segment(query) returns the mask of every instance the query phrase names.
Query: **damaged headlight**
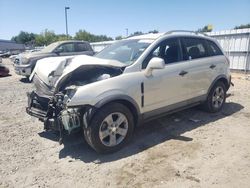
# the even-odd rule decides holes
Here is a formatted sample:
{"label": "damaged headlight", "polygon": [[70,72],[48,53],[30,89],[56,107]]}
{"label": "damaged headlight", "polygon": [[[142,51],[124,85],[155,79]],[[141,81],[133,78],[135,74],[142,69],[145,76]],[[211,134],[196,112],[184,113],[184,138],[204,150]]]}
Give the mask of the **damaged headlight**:
{"label": "damaged headlight", "polygon": [[75,86],[70,86],[65,88],[66,92],[64,98],[64,103],[65,105],[68,101],[69,103],[69,100],[73,97],[77,90],[77,87]]}
{"label": "damaged headlight", "polygon": [[30,59],[26,58],[27,57],[22,57],[21,60],[22,64],[29,64]]}
{"label": "damaged headlight", "polygon": [[76,88],[74,89],[68,89],[66,93],[67,96],[71,99],[74,95],[75,94],[77,89]]}

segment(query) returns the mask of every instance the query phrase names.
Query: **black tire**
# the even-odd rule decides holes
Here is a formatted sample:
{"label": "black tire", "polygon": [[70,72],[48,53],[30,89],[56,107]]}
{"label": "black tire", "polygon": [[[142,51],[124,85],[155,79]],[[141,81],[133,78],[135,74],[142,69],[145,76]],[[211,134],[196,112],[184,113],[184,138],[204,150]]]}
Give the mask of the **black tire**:
{"label": "black tire", "polygon": [[[118,103],[110,103],[97,110],[90,121],[88,128],[85,128],[84,133],[85,138],[87,142],[93,149],[99,153],[109,153],[114,152],[122,148],[131,138],[133,134],[134,128],[134,121],[133,116],[128,108],[122,104]],[[109,135],[103,138],[106,138],[101,140],[100,135],[104,126],[107,129],[102,131],[109,131]],[[105,145],[105,143],[107,144],[109,139],[109,143],[111,143],[111,137],[115,137],[118,141],[116,145],[112,146]],[[112,118],[116,118],[117,115],[117,119],[112,123],[112,127],[114,126],[114,128],[109,127],[111,126],[105,120],[109,117],[111,117],[113,121],[114,119]],[[113,130],[114,129],[117,131],[120,129],[126,130],[126,134],[124,135],[123,136]],[[119,117],[125,118],[123,122],[118,125],[117,121]],[[103,141],[106,139],[108,141]],[[120,127],[123,126],[122,128]]]}
{"label": "black tire", "polygon": [[[208,95],[207,99],[202,106],[203,109],[208,112],[213,113],[219,112],[222,109],[226,99],[226,91],[227,91],[224,83],[220,81],[219,81],[214,84],[214,85],[211,89]],[[219,91],[220,93],[221,94],[217,96],[216,92]]]}

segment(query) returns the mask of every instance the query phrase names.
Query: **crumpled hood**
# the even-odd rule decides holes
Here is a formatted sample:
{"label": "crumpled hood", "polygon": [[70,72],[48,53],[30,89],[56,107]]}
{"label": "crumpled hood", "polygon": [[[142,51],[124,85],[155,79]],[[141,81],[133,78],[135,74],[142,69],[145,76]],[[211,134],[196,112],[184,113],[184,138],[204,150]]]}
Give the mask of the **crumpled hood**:
{"label": "crumpled hood", "polygon": [[[102,59],[96,57],[84,55],[77,55],[79,56],[56,57],[52,57],[43,59],[38,61],[35,68],[30,77],[31,80],[35,74],[45,83],[51,86],[56,86],[56,85],[61,79],[69,74],[78,68],[83,66],[86,65],[95,65],[106,66],[119,67],[121,68],[125,66],[124,64],[119,62],[119,61],[114,60]],[[68,66],[66,65],[69,64]]]}
{"label": "crumpled hood", "polygon": [[[50,86],[52,85],[50,76],[51,75],[51,77],[59,77],[61,76],[66,64],[68,60],[72,59],[75,56],[69,56],[65,57],[65,56],[63,57],[52,57],[44,58],[40,60],[38,60],[34,69],[32,73],[29,78],[31,80],[32,80],[35,74],[45,83]],[[50,74],[53,72],[53,76]]]}

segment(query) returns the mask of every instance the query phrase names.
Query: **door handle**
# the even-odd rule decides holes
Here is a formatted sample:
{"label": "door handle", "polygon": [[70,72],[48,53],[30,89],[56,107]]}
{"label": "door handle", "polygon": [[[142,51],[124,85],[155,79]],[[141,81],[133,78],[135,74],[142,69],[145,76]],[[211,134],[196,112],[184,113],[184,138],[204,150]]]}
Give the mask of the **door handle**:
{"label": "door handle", "polygon": [[189,72],[185,71],[182,70],[179,74],[181,76],[183,76]]}
{"label": "door handle", "polygon": [[213,69],[217,66],[213,64],[211,65],[210,66],[210,67],[208,68]]}

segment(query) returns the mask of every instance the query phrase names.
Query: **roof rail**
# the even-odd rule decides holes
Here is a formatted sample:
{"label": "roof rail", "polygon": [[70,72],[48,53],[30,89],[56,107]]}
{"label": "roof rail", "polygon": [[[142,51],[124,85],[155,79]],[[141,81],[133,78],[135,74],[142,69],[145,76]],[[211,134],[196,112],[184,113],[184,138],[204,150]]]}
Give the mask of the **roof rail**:
{"label": "roof rail", "polygon": [[201,34],[199,35],[209,36],[207,34],[196,31],[182,30],[172,30],[167,32],[166,31],[165,36],[167,34],[178,33],[176,32],[183,33],[192,33],[197,35]]}

